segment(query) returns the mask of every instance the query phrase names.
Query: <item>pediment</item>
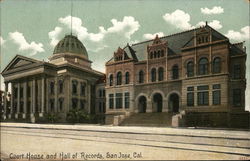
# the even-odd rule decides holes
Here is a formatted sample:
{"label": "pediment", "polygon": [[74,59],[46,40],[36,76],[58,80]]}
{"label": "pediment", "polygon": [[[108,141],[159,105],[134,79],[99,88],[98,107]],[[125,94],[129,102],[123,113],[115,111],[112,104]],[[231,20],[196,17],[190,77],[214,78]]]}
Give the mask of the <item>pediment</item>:
{"label": "pediment", "polygon": [[8,71],[13,69],[22,68],[27,66],[31,66],[32,64],[36,64],[40,62],[40,61],[34,59],[19,55],[18,55],[11,60],[11,61],[2,72],[3,73],[7,72]]}

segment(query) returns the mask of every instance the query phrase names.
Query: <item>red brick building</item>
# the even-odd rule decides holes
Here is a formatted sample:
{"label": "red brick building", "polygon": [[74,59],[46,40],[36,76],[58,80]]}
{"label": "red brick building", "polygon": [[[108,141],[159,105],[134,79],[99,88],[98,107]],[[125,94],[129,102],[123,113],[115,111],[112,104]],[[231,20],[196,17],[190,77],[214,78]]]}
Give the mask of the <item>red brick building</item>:
{"label": "red brick building", "polygon": [[[182,111],[185,113],[201,115],[211,113],[215,115],[207,115],[208,119],[219,120],[221,116],[228,117],[228,113],[235,113],[244,112],[245,108],[246,70],[246,50],[243,46],[243,42],[235,44],[230,43],[229,39],[209,26],[207,25],[202,27],[163,37],[156,36],[153,40],[146,41],[131,45],[127,44],[124,48],[119,48],[114,52],[114,56],[106,64],[106,74],[107,78],[106,89],[106,114],[113,114],[123,113],[127,111],[134,113],[169,112],[178,113]],[[202,120],[206,119],[206,116],[202,116]]]}

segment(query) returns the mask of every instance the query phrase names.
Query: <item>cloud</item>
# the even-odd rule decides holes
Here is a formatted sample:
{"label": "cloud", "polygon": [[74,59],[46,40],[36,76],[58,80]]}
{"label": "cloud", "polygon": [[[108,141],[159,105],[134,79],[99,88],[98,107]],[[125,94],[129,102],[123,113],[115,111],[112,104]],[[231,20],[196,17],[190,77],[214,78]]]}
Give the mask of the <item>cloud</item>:
{"label": "cloud", "polygon": [[201,8],[201,13],[210,15],[213,14],[219,14],[224,13],[224,9],[222,7],[218,6],[214,6],[212,9],[206,8],[208,7],[204,8]]}
{"label": "cloud", "polygon": [[182,30],[186,30],[194,28],[190,23],[189,20],[190,22],[190,16],[189,14],[184,12],[184,11],[178,9],[176,10],[175,11],[171,13],[165,13],[167,14],[163,15],[163,18],[166,22],[171,24]]}
{"label": "cloud", "polygon": [[240,41],[249,40],[250,30],[250,26],[246,26],[240,29],[242,30],[239,31],[229,30],[225,36],[232,40],[236,41]]}
{"label": "cloud", "polygon": [[3,46],[6,41],[7,40],[4,40],[0,35],[0,45]]}
{"label": "cloud", "polygon": [[[214,21],[208,23],[208,25],[217,30],[222,28],[222,26],[220,22],[221,21],[216,20],[212,20]],[[202,26],[206,25],[205,24],[205,23],[206,22],[202,21],[200,22],[196,25],[197,27]]]}
{"label": "cloud", "polygon": [[17,31],[15,32],[10,32],[9,35],[10,39],[14,41],[14,43],[18,45],[19,47],[19,51],[30,51],[30,54],[31,56],[41,52],[44,52],[43,45],[42,43],[37,43],[33,41],[30,43],[28,43],[22,33],[21,33]]}
{"label": "cloud", "polygon": [[111,19],[111,26],[105,29],[102,25],[97,28],[99,29],[97,33],[93,33],[89,32],[87,28],[85,27],[83,22],[80,18],[76,17],[66,16],[67,17],[62,17],[58,19],[59,22],[61,27],[58,26],[53,30],[49,32],[49,38],[51,39],[50,43],[53,47],[54,46],[58,43],[61,34],[64,32],[71,30],[71,18],[72,20],[72,33],[76,35],[82,41],[84,41],[84,45],[89,45],[87,47],[89,51],[97,52],[104,49],[105,48],[109,47],[109,45],[107,45],[107,41],[118,39],[129,41],[130,41],[132,35],[138,30],[140,26],[139,22],[135,20],[135,18],[131,16],[127,16],[123,17],[122,21],[120,21],[116,19]]}
{"label": "cloud", "polygon": [[59,41],[59,35],[61,34],[62,30],[62,28],[60,27],[54,27],[56,28],[52,31],[48,33],[49,37],[51,40],[50,45],[52,46],[56,46]]}
{"label": "cloud", "polygon": [[163,37],[164,35],[164,33],[163,32],[160,32],[152,34],[148,33],[143,35],[143,38],[146,39],[154,39],[156,36],[157,34],[159,37]]}

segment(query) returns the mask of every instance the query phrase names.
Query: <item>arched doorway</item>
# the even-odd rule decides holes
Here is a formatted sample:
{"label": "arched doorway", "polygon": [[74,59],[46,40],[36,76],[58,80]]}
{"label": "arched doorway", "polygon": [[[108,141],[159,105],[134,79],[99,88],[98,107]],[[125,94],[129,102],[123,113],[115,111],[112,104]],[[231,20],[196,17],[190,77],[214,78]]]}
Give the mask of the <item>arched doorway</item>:
{"label": "arched doorway", "polygon": [[138,107],[139,111],[139,113],[145,113],[146,112],[147,104],[147,100],[145,96],[140,96],[139,99]]}
{"label": "arched doorway", "polygon": [[169,108],[172,109],[172,110],[174,113],[178,113],[179,111],[179,98],[178,94],[174,93],[170,95],[169,98],[169,102],[168,100],[169,104]]}
{"label": "arched doorway", "polygon": [[156,93],[155,95],[154,93],[153,100],[153,110],[154,108],[156,112],[162,112],[162,103],[163,103],[162,99],[162,95],[158,93]]}

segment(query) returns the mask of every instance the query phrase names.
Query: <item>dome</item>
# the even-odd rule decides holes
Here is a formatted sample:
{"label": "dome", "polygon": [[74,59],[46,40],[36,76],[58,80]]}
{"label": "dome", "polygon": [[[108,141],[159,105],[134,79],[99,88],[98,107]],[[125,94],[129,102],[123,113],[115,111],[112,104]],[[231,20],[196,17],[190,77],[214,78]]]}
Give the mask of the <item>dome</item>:
{"label": "dome", "polygon": [[87,57],[88,59],[88,54],[86,49],[82,43],[76,36],[70,35],[66,35],[56,46],[54,50],[53,54],[66,53],[71,53],[83,55]]}

